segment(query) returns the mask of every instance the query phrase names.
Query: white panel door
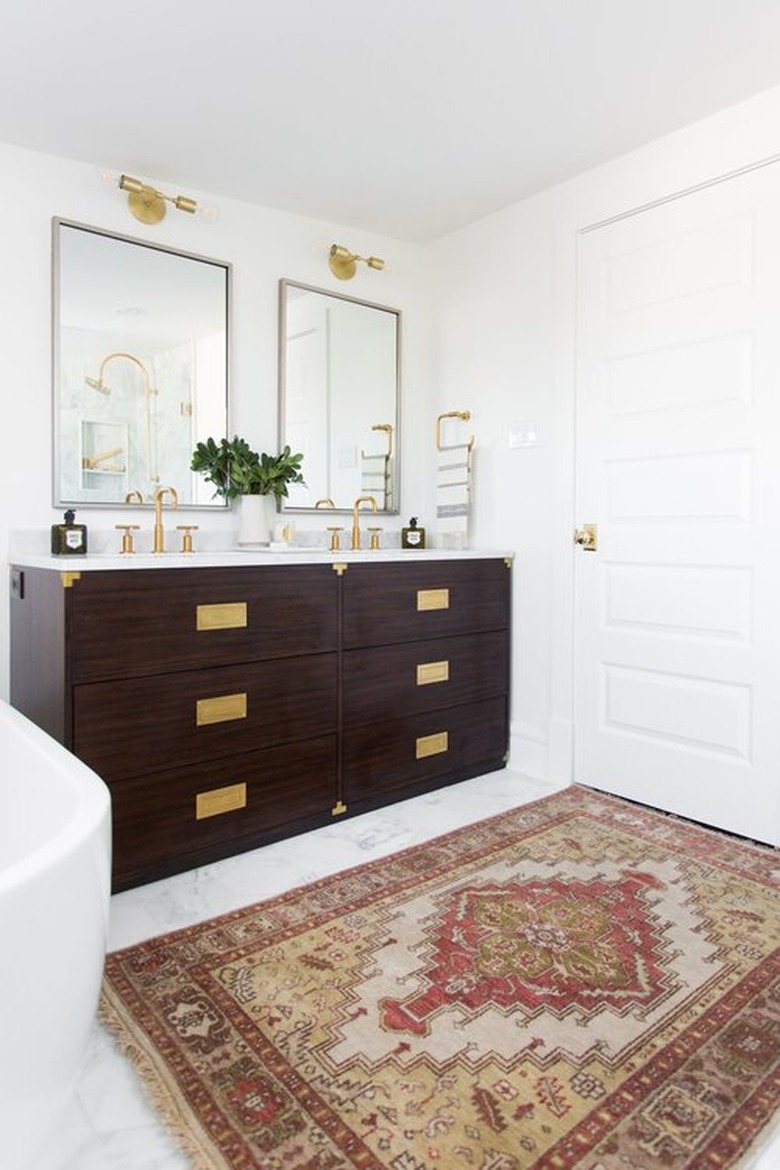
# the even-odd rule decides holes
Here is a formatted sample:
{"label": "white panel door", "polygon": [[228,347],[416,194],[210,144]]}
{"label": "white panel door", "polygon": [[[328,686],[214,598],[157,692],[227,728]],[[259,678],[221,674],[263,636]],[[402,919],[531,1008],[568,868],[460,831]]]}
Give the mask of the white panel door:
{"label": "white panel door", "polygon": [[575,776],[580,782],[777,845],[780,839],[780,167],[766,167],[583,234],[580,255],[577,409],[577,522],[598,524],[597,550],[576,550],[575,677]]}

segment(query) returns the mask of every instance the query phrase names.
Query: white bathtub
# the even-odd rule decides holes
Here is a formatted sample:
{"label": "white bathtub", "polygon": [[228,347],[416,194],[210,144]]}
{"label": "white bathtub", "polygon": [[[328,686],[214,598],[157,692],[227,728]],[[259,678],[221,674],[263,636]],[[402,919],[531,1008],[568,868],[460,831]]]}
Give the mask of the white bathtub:
{"label": "white bathtub", "polygon": [[0,1166],[5,1170],[26,1170],[49,1133],[73,1089],[95,1015],[106,949],[110,887],[110,797],[105,784],[87,767],[7,704],[0,700]]}

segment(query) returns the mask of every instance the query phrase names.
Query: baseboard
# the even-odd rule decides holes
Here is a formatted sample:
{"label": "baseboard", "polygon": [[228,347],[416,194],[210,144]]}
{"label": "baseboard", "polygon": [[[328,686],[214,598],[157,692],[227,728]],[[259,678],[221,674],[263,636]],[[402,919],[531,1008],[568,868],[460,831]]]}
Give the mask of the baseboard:
{"label": "baseboard", "polygon": [[573,779],[573,723],[563,720],[550,720],[548,738],[538,728],[518,722],[513,722],[510,727],[510,751],[508,765],[513,769],[533,778],[556,783],[571,783]]}
{"label": "baseboard", "polygon": [[510,749],[508,765],[512,769],[530,777],[544,780],[548,778],[548,764],[549,746],[547,741],[537,728],[513,722],[510,727]]}
{"label": "baseboard", "polygon": [[551,719],[549,725],[548,778],[553,781],[571,783],[574,779],[574,725],[571,720]]}

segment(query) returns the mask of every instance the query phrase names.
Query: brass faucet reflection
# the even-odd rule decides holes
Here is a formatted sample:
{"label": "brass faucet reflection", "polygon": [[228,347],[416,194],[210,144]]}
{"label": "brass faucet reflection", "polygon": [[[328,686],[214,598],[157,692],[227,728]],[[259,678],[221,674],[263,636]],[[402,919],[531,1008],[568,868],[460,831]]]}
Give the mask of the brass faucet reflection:
{"label": "brass faucet reflection", "polygon": [[370,495],[361,495],[354,501],[353,514],[352,543],[351,544],[352,550],[360,550],[360,542],[359,511],[361,503],[370,503],[374,514],[377,514],[377,503],[375,498]]}
{"label": "brass faucet reflection", "polygon": [[163,553],[165,549],[163,518],[163,500],[166,493],[170,494],[172,507],[178,508],[179,502],[176,490],[172,486],[158,488],[154,493],[155,507],[155,519],[153,545],[153,553]]}

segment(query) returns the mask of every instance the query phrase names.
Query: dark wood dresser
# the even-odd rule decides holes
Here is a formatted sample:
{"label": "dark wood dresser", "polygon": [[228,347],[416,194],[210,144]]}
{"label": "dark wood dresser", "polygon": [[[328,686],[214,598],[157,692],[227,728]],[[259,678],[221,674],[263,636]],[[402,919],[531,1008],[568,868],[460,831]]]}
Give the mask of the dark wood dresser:
{"label": "dark wood dresser", "polygon": [[110,569],[69,571],[20,564],[13,567],[11,597],[11,702],[92,767],[110,786],[113,804],[114,890],[127,888],[350,815],[505,766],[508,738],[511,561],[501,557],[415,561],[413,552],[403,561],[228,565]]}

